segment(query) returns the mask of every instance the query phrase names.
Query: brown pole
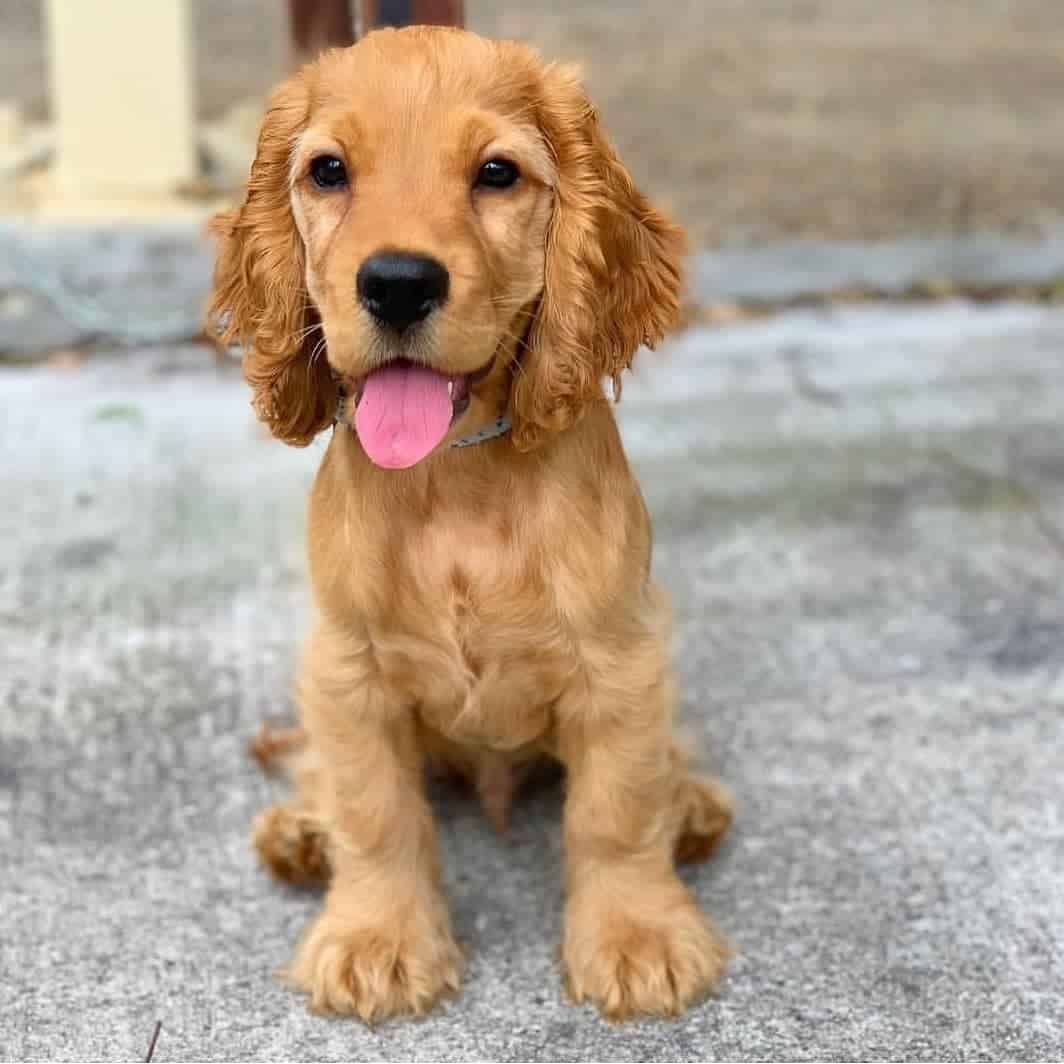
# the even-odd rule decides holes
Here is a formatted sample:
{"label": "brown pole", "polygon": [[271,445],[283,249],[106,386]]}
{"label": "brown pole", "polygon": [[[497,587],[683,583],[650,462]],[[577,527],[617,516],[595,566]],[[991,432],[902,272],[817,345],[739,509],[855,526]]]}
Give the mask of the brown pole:
{"label": "brown pole", "polygon": [[291,52],[290,56],[291,66],[296,69],[312,59],[321,51],[328,48],[348,46],[354,42],[352,10],[350,0],[288,0]]}
{"label": "brown pole", "polygon": [[297,68],[313,58],[323,49],[348,46],[358,37],[376,28],[387,26],[398,27],[415,24],[453,26],[464,26],[464,0],[288,0],[292,67]]}
{"label": "brown pole", "polygon": [[357,34],[362,35],[372,29],[385,26],[399,27],[414,24],[464,26],[464,0],[355,0],[357,11]]}

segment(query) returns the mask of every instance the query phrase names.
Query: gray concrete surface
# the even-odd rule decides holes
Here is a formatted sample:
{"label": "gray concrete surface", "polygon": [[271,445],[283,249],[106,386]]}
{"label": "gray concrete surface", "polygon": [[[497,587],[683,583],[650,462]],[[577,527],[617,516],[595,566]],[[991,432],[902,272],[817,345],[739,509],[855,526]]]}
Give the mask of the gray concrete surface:
{"label": "gray concrete surface", "polygon": [[[200,227],[186,224],[106,226],[46,226],[0,220],[0,361],[34,361],[54,350],[108,337],[129,341],[172,342],[195,337],[201,328],[214,254]],[[691,296],[701,303],[744,301],[779,303],[800,297],[862,287],[890,297],[921,283],[946,281],[965,286],[1041,285],[1064,279],[1064,228],[1048,226],[1038,237],[991,232],[915,237],[868,244],[807,240],[758,246],[723,247],[694,256],[690,278]]]}
{"label": "gray concrete surface", "polygon": [[0,220],[0,361],[33,361],[55,350],[109,338],[123,342],[173,343],[195,338],[202,328],[214,254],[201,226],[178,223],[158,225],[45,226]]}
{"label": "gray concrete surface", "polygon": [[1015,235],[994,232],[917,236],[872,242],[847,242],[809,239],[755,246],[722,247],[696,257],[691,286],[699,299],[777,303],[804,296],[862,286],[885,296],[900,294],[916,284],[945,280],[961,286],[984,286],[1042,284],[1064,277],[1064,228],[1048,225],[1040,235]]}
{"label": "gray concrete surface", "polygon": [[870,308],[803,314],[686,336],[643,365],[619,409],[657,523],[657,571],[674,593],[684,720],[739,798],[739,821],[721,853],[688,880],[740,951],[716,997],[679,1020],[612,1027],[561,1000],[555,954],[560,922],[558,793],[545,790],[518,807],[510,835],[500,842],[464,799],[437,795],[449,893],[471,960],[462,996],[420,1023],[391,1023],[372,1033],[353,1022],[316,1019],[272,977],[317,901],[277,886],[256,867],[248,842],[249,820],[272,792],[244,752],[260,719],[288,713],[291,666],[307,616],[301,538],[303,499],[321,448],[298,453],[263,438],[251,420],[242,383],[193,348],[88,363],[80,369],[9,368],[0,374],[0,487],[0,1056],[7,1060],[143,1059],[155,1022],[163,1023],[156,1060],[1032,1060],[1064,1057],[1064,596],[1064,312],[1014,306],[978,309],[948,305],[931,310]]}

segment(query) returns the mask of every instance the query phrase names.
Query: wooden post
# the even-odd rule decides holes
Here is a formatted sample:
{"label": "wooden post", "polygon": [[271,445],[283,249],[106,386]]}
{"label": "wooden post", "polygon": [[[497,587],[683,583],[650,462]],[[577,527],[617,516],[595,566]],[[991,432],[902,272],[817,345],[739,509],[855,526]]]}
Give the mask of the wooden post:
{"label": "wooden post", "polygon": [[288,6],[291,41],[291,67],[297,69],[312,59],[325,48],[349,46],[354,40],[354,21],[349,0],[289,0]]}
{"label": "wooden post", "polygon": [[293,67],[297,67],[311,59],[324,48],[348,46],[357,37],[379,27],[418,24],[464,26],[464,0],[288,0]]}
{"label": "wooden post", "polygon": [[464,26],[464,0],[355,0],[357,11],[356,29],[359,36],[375,28],[387,26],[399,27],[411,24]]}
{"label": "wooden post", "polygon": [[52,94],[56,136],[58,194],[65,200],[169,195],[198,175],[195,99],[192,72],[192,52],[188,0],[96,0],[47,0]]}

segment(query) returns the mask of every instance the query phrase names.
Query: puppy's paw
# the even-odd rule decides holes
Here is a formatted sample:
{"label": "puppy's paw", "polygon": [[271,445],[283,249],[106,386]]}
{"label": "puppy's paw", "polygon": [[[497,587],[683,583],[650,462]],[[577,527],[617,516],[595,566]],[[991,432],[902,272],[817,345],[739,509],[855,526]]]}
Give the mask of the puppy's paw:
{"label": "puppy's paw", "polygon": [[326,835],[318,823],[293,806],[284,804],[275,804],[258,815],[253,825],[253,843],[261,861],[278,879],[294,884],[305,885],[325,883],[330,873]]}
{"label": "puppy's paw", "polygon": [[675,1015],[712,990],[723,971],[731,950],[684,891],[681,901],[671,889],[658,899],[649,893],[640,897],[637,904],[622,906],[608,900],[597,913],[586,900],[568,912],[563,953],[567,991],[574,1002],[593,1001],[609,1020],[620,1021],[638,1014]]}
{"label": "puppy's paw", "polygon": [[731,824],[734,814],[734,800],[730,791],[715,779],[691,775],[685,778],[679,786],[676,798],[678,805],[679,828],[675,844],[675,858],[682,862],[696,862],[706,860],[721,841]]}
{"label": "puppy's paw", "polygon": [[429,1010],[443,995],[458,991],[464,961],[447,925],[416,918],[392,919],[373,927],[352,927],[326,911],[318,919],[305,937],[290,968],[283,974],[288,982],[307,993],[312,1011],[358,1016],[369,1025],[397,1014],[408,1013],[419,1015]]}

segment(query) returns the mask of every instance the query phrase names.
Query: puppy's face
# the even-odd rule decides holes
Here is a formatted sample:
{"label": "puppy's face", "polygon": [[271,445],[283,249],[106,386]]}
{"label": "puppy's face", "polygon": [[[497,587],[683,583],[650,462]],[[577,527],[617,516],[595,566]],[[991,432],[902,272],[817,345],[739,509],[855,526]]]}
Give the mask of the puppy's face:
{"label": "puppy's face", "polygon": [[682,236],[642,198],[600,130],[594,110],[570,70],[544,65],[527,47],[451,30],[418,28],[374,33],[349,49],[328,53],[276,92],[264,121],[245,203],[214,223],[223,240],[212,313],[227,312],[226,334],[249,347],[245,364],[259,413],[282,439],[304,444],[329,421],[339,380],[354,407],[355,428],[369,458],[387,468],[410,466],[428,455],[461,422],[486,373],[503,382],[519,448],[535,446],[545,435],[568,426],[601,390],[603,377],[619,375],[641,342],[654,342],[677,311]]}
{"label": "puppy's face", "polygon": [[355,403],[374,405],[373,419],[385,418],[385,429],[405,428],[397,423],[421,417],[433,421],[433,432],[409,441],[412,453],[374,454],[374,423],[359,410],[360,434],[372,457],[404,463],[442,427],[458,417],[468,402],[470,380],[487,371],[523,307],[537,300],[543,288],[545,240],[557,172],[531,110],[533,85],[520,86],[479,38],[462,39],[473,53],[460,63],[439,63],[400,34],[385,34],[360,47],[326,56],[307,78],[309,120],[293,146],[290,174],[291,208],[304,246],[306,288],[321,317],[329,362],[354,393]]}

